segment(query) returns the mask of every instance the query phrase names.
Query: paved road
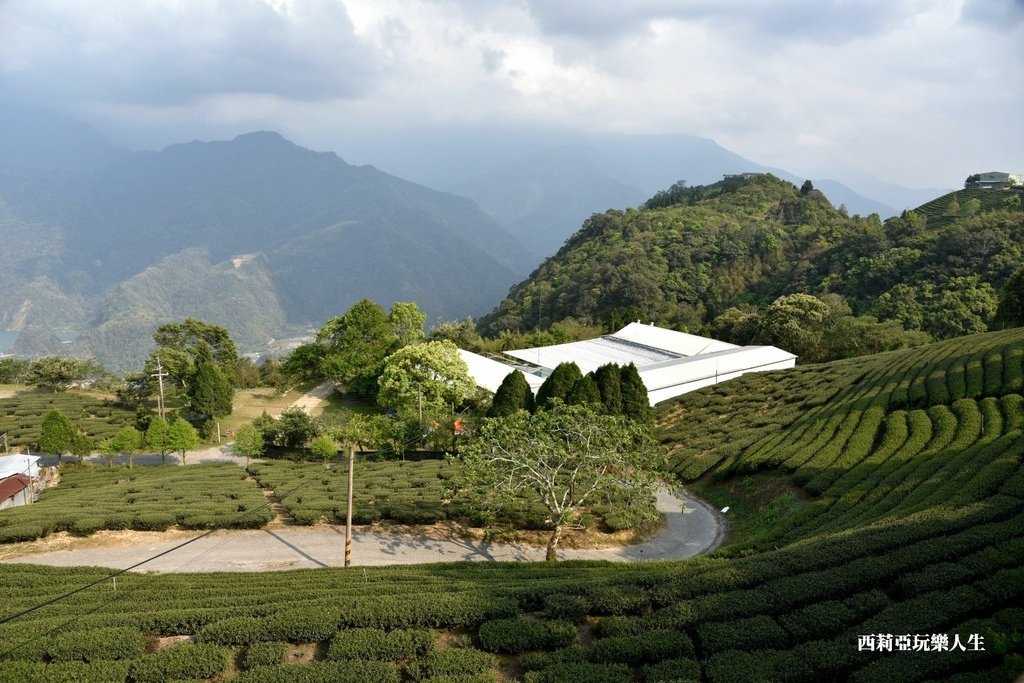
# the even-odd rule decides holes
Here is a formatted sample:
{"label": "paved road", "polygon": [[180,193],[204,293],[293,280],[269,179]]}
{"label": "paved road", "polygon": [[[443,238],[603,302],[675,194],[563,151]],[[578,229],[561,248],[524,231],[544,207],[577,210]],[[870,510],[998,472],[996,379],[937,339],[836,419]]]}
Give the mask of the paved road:
{"label": "paved road", "polygon": [[[236,531],[219,531],[167,555],[138,567],[137,571],[177,572],[260,571],[337,566],[343,566],[344,527],[318,526]],[[701,501],[684,494],[679,499],[663,489],[658,496],[658,508],[665,517],[665,524],[654,537],[638,545],[608,549],[564,549],[559,552],[560,559],[595,559],[617,561],[638,561],[687,558],[710,551],[721,543],[724,529],[715,511]],[[487,543],[457,537],[443,538],[355,530],[353,541],[353,563],[358,566],[464,561],[538,561],[544,558],[544,548],[501,543]],[[98,566],[123,569],[166,550],[189,539],[179,536],[176,540],[53,552],[28,555],[7,561],[62,566]]]}

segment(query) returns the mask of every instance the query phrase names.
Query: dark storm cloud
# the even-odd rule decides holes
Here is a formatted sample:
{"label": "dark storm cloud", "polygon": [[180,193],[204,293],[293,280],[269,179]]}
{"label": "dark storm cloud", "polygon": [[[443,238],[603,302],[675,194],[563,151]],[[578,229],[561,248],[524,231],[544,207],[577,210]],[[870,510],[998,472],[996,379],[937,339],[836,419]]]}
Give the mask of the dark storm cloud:
{"label": "dark storm cloud", "polygon": [[724,34],[756,35],[767,41],[771,39],[797,39],[809,42],[844,42],[866,35],[876,34],[896,25],[911,11],[903,3],[881,0],[776,0],[770,3],[759,0],[642,0],[632,3],[593,3],[586,0],[565,0],[557,3],[544,0],[526,0],[531,12],[544,32],[588,39],[605,39],[644,31],[652,20],[668,20],[707,22]]}
{"label": "dark storm cloud", "polygon": [[0,88],[8,97],[45,102],[104,101],[148,105],[186,104],[204,96],[239,93],[277,96],[301,101],[351,97],[364,91],[374,67],[374,56],[358,41],[344,6],[340,2],[306,0],[278,11],[263,2],[142,3],[135,0],[113,1],[98,5],[67,0],[8,0],[0,5]]}

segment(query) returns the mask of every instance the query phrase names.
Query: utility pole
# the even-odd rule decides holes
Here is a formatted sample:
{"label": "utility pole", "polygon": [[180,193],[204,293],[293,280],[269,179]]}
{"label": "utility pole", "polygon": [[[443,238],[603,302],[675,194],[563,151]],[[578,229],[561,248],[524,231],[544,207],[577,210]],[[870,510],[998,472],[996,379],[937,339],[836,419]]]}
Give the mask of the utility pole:
{"label": "utility pole", "polygon": [[5,432],[1,435],[3,440],[5,453],[8,454],[10,453],[8,445],[7,432]]}
{"label": "utility pole", "polygon": [[347,567],[351,565],[352,553],[352,529],[353,507],[354,479],[354,462],[355,446],[349,443],[348,482],[348,494],[346,524],[344,566]]}
{"label": "utility pole", "polygon": [[158,360],[158,372],[150,376],[158,378],[159,387],[158,414],[161,419],[164,419],[164,395],[163,378],[169,374],[164,372],[159,357]]}

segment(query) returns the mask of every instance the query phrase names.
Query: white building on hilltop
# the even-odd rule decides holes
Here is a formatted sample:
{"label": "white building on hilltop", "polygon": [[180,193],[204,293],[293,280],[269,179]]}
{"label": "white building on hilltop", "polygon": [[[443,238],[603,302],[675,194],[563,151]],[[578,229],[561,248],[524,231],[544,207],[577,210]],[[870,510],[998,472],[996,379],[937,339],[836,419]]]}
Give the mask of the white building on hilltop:
{"label": "white building on hilltop", "polygon": [[508,361],[489,358],[464,350],[460,352],[478,386],[494,392],[508,373],[516,369],[521,370],[534,393],[557,365],[564,362],[575,362],[584,374],[608,363],[623,365],[635,364],[646,387],[652,405],[694,390],[734,378],[749,372],[794,368],[796,356],[773,346],[739,346],[725,342],[639,323],[631,323],[617,332],[594,339],[551,346],[505,351]]}

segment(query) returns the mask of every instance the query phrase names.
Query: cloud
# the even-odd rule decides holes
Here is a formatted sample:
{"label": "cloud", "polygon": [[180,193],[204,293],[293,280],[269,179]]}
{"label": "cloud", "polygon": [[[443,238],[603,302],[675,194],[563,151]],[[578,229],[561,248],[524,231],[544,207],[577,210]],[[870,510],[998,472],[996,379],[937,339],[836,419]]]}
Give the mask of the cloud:
{"label": "cloud", "polygon": [[185,0],[173,3],[156,0],[106,0],[102,4],[63,0],[9,0],[0,6],[0,72],[0,88],[10,97],[38,101],[102,101],[144,105],[177,105],[227,93],[271,95],[300,100],[353,97],[365,91],[375,67],[375,56],[359,42],[343,4],[329,0],[304,0],[300,2],[232,2],[228,0]]}
{"label": "cloud", "polygon": [[604,40],[637,33],[650,33],[652,23],[659,21],[693,22],[710,26],[718,34],[754,36],[761,40],[787,38],[820,43],[842,42],[888,30],[905,20],[913,9],[908,3],[883,0],[778,0],[769,3],[758,0],[640,0],[629,3],[621,2],[593,3],[588,0],[565,0],[558,2],[543,0],[526,0],[530,11],[544,32],[559,35],[567,35],[589,40]]}

